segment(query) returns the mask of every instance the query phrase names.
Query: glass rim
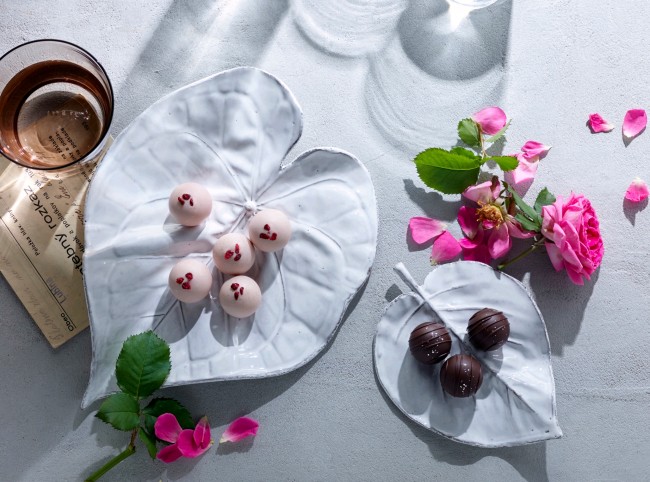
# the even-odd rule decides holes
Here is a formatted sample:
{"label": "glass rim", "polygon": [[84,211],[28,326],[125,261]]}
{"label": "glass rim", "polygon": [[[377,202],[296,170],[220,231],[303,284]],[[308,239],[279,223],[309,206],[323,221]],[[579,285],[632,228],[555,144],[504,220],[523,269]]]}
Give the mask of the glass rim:
{"label": "glass rim", "polygon": [[0,155],[12,162],[24,168],[42,171],[51,171],[66,168],[85,161],[96,152],[99,147],[103,145],[110,133],[109,131],[113,120],[115,105],[114,92],[111,80],[106,70],[96,57],[82,47],[72,42],[64,40],[51,38],[46,38],[42,39],[38,39],[25,42],[14,47],[0,56],[0,63],[9,55],[19,49],[32,44],[50,42],[62,44],[74,47],[96,64],[108,83],[108,92],[110,100],[110,110],[105,121],[106,127],[104,135],[100,137],[86,155],[69,163],[52,167],[38,167],[31,165],[26,165],[0,151]]}

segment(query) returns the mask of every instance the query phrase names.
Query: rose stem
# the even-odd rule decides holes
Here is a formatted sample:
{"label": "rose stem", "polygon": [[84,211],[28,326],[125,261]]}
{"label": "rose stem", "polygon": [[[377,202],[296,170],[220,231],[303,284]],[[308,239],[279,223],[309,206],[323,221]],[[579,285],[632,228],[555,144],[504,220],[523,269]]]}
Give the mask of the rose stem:
{"label": "rose stem", "polygon": [[85,482],[95,482],[106,473],[114,467],[130,456],[134,454],[136,450],[135,445],[135,438],[136,438],[138,429],[134,429],[132,433],[130,442],[127,448],[122,452],[110,460],[104,465],[86,479]]}

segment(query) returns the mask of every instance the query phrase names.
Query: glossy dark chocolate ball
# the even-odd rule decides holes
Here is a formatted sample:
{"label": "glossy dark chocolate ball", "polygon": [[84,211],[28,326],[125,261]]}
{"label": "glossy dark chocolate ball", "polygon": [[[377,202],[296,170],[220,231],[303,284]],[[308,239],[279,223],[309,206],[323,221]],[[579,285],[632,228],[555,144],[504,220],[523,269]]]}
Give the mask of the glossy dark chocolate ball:
{"label": "glossy dark chocolate ball", "polygon": [[418,325],[412,332],[409,339],[409,345],[412,355],[419,361],[426,364],[433,364],[438,363],[445,359],[451,350],[452,342],[450,334],[444,325],[436,322],[428,322]]}
{"label": "glossy dark chocolate ball", "polygon": [[469,397],[475,394],[481,386],[483,380],[481,363],[471,355],[459,354],[451,357],[441,366],[440,379],[442,387],[450,396],[463,398]]}
{"label": "glossy dark chocolate ball", "polygon": [[496,350],[506,343],[510,334],[510,325],[506,316],[500,311],[489,308],[484,308],[476,313],[469,319],[468,330],[469,339],[473,346],[480,350],[489,351]]}

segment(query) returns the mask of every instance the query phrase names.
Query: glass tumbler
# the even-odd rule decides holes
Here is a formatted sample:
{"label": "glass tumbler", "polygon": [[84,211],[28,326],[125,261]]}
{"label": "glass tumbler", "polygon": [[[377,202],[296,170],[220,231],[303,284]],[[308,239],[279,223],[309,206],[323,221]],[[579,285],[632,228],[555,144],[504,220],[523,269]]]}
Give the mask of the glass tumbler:
{"label": "glass tumbler", "polygon": [[0,58],[0,154],[15,163],[28,168],[42,170],[60,169],[93,158],[101,152],[107,140],[114,109],[113,89],[105,70],[91,54],[74,44],[58,40],[39,40],[26,43],[12,49]]}

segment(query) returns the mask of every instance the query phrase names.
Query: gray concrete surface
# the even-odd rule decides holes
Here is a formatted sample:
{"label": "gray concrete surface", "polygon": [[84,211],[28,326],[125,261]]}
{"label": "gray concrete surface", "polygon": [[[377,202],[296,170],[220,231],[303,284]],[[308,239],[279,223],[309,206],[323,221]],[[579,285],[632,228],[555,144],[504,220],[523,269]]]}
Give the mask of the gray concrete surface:
{"label": "gray concrete surface", "polygon": [[[260,66],[286,81],[304,109],[305,133],[292,155],[312,146],[329,145],[349,150],[365,162],[375,182],[380,212],[380,233],[377,260],[365,291],[330,346],[315,361],[288,376],[260,381],[209,384],[168,390],[164,393],[182,400],[195,414],[208,414],[216,435],[237,415],[250,414],[262,423],[258,437],[236,446],[214,448],[201,458],[167,465],[151,462],[143,449],[104,478],[108,480],[348,481],[411,480],[648,480],[650,440],[650,390],[648,308],[650,212],[625,209],[623,193],[635,175],[650,179],[650,134],[644,133],[625,148],[618,129],[607,135],[591,135],[585,125],[588,113],[598,111],[619,126],[627,108],[650,107],[648,55],[650,4],[641,0],[595,2],[586,0],[512,1],[476,17],[476,24],[460,26],[465,34],[444,34],[434,20],[438,0],[411,2],[386,49],[373,56],[346,58],[328,54],[300,33],[292,21],[288,3],[281,0],[215,0],[87,1],[3,0],[0,10],[0,52],[29,39],[52,37],[78,42],[100,58],[114,82],[117,101],[115,135],[155,99],[186,83],[222,69],[242,65]],[[419,182],[409,159],[420,147],[453,138],[454,120],[487,102],[499,103],[514,120],[505,151],[516,151],[529,137],[555,146],[542,164],[532,192],[546,185],[556,193],[582,192],[591,198],[599,214],[606,247],[604,262],[593,283],[577,288],[541,254],[508,271],[531,287],[546,319],[552,348],[562,439],[523,447],[487,451],[450,442],[405,420],[382,394],[373,373],[371,345],[384,304],[405,289],[391,268],[402,260],[419,280],[429,271],[427,251],[410,251],[405,234],[408,217],[423,213],[452,221],[458,207],[457,198],[434,195]],[[0,481],[80,480],[125,445],[127,436],[111,429],[92,417],[97,406],[83,412],[78,408],[88,377],[91,349],[88,331],[56,351],[51,350],[4,280],[0,278]]]}

